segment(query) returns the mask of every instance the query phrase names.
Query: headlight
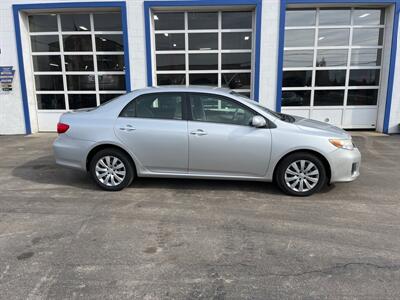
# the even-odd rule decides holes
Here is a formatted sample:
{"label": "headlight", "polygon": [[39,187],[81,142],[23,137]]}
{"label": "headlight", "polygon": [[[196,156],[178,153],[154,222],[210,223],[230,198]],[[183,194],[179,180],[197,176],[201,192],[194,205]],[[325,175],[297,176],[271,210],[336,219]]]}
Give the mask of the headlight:
{"label": "headlight", "polygon": [[352,150],[354,149],[354,145],[351,139],[330,139],[329,142],[336,147],[339,148],[350,150]]}

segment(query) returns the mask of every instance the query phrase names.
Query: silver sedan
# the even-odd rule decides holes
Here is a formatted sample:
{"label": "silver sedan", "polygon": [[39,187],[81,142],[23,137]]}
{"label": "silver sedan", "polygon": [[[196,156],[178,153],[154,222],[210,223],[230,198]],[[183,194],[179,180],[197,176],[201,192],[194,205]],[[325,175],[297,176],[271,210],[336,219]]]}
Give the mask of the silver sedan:
{"label": "silver sedan", "polygon": [[361,158],[360,153],[353,143],[350,135],[343,130],[324,123],[299,117],[274,112],[241,95],[226,89],[194,87],[167,87],[163,88],[148,88],[134,91],[114,99],[96,108],[64,113],[57,126],[59,136],[53,144],[56,162],[61,165],[80,169],[89,172],[97,185],[106,190],[113,191],[120,190],[129,185],[137,177],[161,177],[253,180],[269,182],[274,181],[284,193],[297,196],[306,196],[318,191],[327,183],[352,181],[358,177]]}

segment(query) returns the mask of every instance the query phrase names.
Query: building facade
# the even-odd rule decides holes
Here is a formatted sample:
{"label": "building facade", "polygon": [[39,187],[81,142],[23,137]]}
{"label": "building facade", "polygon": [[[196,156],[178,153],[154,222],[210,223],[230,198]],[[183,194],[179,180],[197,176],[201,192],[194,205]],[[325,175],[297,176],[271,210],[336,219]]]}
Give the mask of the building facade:
{"label": "building facade", "polygon": [[12,85],[3,85],[0,94],[0,134],[25,134],[54,131],[60,114],[70,110],[93,107],[128,91],[148,86],[175,85],[206,85],[229,88],[245,95],[271,109],[323,121],[348,129],[372,129],[387,133],[399,133],[400,113],[400,79],[397,36],[400,0],[183,0],[149,1],[137,0],[115,1],[70,1],[2,0],[0,4],[0,70],[11,67],[15,72]]}

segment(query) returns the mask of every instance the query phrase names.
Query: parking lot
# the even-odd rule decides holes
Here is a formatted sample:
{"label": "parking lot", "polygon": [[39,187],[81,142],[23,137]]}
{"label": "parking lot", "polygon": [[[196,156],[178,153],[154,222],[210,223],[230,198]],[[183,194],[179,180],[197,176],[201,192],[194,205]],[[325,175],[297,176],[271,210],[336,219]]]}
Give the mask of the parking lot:
{"label": "parking lot", "polygon": [[51,299],[74,298],[97,299],[105,298],[164,299],[274,299],[279,298],[336,299],[340,298],[379,299],[399,299],[400,292],[400,136],[380,136],[356,133],[355,141],[363,155],[360,179],[350,184],[337,184],[326,188],[319,194],[306,198],[296,198],[283,195],[273,184],[256,182],[163,179],[138,179],[130,188],[114,193],[100,191],[84,173],[55,166],[50,147],[55,134],[40,134],[29,136],[0,137],[0,299]]}

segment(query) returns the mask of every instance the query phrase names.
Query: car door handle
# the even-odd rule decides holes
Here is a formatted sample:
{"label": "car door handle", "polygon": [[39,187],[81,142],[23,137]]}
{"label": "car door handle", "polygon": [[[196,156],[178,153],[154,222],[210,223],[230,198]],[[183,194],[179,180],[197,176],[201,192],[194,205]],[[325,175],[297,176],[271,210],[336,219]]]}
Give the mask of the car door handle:
{"label": "car door handle", "polygon": [[204,130],[200,129],[198,129],[194,131],[189,132],[191,133],[189,134],[201,136],[207,135],[207,134]]}
{"label": "car door handle", "polygon": [[135,129],[132,125],[128,124],[124,127],[120,127],[119,129],[123,131],[128,131],[126,132],[134,131],[136,128]]}

